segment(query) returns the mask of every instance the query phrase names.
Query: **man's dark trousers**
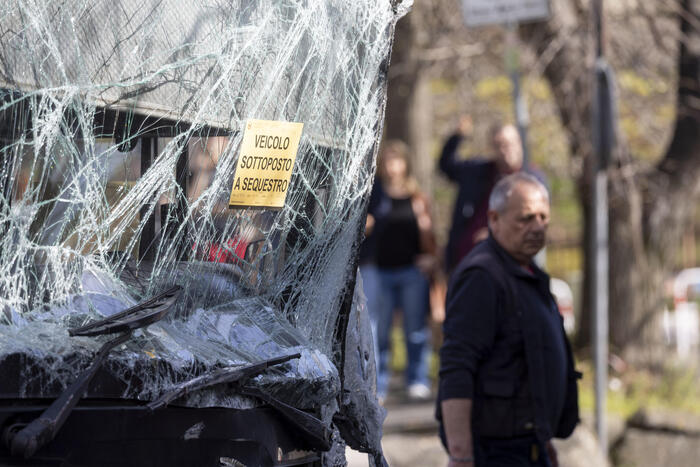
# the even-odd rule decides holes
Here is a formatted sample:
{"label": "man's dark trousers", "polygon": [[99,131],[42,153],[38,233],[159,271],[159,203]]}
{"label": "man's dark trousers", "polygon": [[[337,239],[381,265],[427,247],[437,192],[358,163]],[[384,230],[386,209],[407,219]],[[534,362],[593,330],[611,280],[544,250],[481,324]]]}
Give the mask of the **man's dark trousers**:
{"label": "man's dark trousers", "polygon": [[551,467],[552,465],[549,460],[545,446],[534,435],[518,438],[503,439],[493,438],[474,438],[473,445],[474,449],[475,467],[532,467],[536,466],[547,467]]}

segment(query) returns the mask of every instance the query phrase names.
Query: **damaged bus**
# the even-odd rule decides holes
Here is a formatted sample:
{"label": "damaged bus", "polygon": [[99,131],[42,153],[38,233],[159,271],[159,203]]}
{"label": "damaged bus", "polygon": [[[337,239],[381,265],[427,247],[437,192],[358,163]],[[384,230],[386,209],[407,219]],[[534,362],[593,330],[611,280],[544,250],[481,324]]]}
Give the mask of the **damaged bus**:
{"label": "damaged bus", "polygon": [[0,303],[0,465],[65,466],[245,466],[342,465],[346,444],[369,454],[371,466],[384,464],[379,441],[383,412],[376,402],[371,334],[356,283],[357,253],[362,236],[385,105],[386,77],[394,26],[407,7],[392,1],[199,0],[195,1],[80,0],[62,3],[18,0],[0,5]]}

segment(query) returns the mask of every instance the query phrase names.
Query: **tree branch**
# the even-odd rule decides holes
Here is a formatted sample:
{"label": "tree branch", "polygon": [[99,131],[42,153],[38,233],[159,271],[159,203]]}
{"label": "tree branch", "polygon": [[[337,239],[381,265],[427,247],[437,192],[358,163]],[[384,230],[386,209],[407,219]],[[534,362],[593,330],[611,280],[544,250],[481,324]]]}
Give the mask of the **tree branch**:
{"label": "tree branch", "polygon": [[559,110],[563,127],[567,129],[572,155],[578,159],[585,159],[591,154],[590,117],[590,71],[587,65],[587,37],[582,18],[578,15],[576,7],[568,0],[552,1],[552,7],[556,12],[549,21],[520,26],[521,38],[533,48],[536,56],[547,58],[541,62],[544,75],[549,83]]}

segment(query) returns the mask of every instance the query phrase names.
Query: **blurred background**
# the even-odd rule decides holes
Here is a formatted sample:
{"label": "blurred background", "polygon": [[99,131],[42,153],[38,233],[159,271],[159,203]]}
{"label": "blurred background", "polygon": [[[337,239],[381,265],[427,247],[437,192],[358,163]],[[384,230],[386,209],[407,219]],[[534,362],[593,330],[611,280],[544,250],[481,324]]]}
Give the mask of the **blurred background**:
{"label": "blurred background", "polygon": [[[569,318],[569,331],[583,375],[580,400],[584,423],[561,448],[566,453],[562,465],[696,465],[700,449],[700,318],[700,137],[700,0],[549,0],[547,17],[514,25],[497,24],[466,27],[463,0],[416,0],[410,13],[398,22],[390,69],[384,139],[401,139],[409,145],[412,170],[422,189],[431,197],[438,251],[444,251],[456,190],[436,169],[443,143],[456,129],[461,116],[472,117],[473,134],[460,146],[464,158],[491,155],[489,129],[496,121],[515,122],[514,84],[518,83],[521,101],[519,122],[526,127],[530,164],[546,174],[551,192],[552,214],[545,264],[552,277],[558,279],[560,312]],[[591,291],[594,267],[592,183],[596,158],[594,145],[593,70],[599,54],[613,72],[616,144],[604,169],[607,178],[609,229],[608,319],[609,327],[605,413],[607,431],[603,457],[595,434]],[[392,383],[385,405],[388,411],[384,443],[390,465],[447,465],[435,432],[432,402],[409,402],[399,382],[406,358],[398,320],[392,333]],[[440,322],[433,315],[432,348],[440,348]],[[436,378],[437,357],[433,354],[430,377]],[[362,465],[362,461],[350,456],[350,465]]]}

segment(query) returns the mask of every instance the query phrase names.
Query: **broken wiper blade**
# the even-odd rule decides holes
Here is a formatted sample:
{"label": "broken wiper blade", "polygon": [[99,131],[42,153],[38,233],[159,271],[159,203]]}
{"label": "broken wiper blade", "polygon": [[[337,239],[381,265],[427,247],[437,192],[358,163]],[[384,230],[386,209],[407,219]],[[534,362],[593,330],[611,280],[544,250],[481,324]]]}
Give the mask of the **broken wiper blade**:
{"label": "broken wiper blade", "polygon": [[181,286],[174,286],[164,292],[154,297],[118,313],[98,321],[93,322],[77,328],[73,328],[68,331],[70,336],[93,336],[128,331],[138,328],[144,327],[161,319],[171,308],[179,296],[182,290]]}
{"label": "broken wiper blade", "polygon": [[79,375],[77,379],[37,418],[26,425],[13,425],[6,430],[3,437],[9,445],[13,456],[26,458],[30,458],[42,447],[54,438],[84,393],[106,357],[113,348],[127,341],[131,336],[133,330],[147,326],[163,318],[171,308],[180,294],[182,287],[176,286],[163,293],[115,315],[79,328],[69,330],[70,335],[92,336],[97,335],[112,334],[124,331],[121,335],[103,344],[95,356],[91,365]]}
{"label": "broken wiper blade", "polygon": [[179,398],[189,393],[218,384],[236,382],[256,375],[268,368],[272,366],[281,364],[293,359],[300,358],[300,353],[287,355],[273,358],[252,364],[218,369],[192,379],[172,389],[147,405],[149,409],[155,410],[167,405],[174,400]]}

